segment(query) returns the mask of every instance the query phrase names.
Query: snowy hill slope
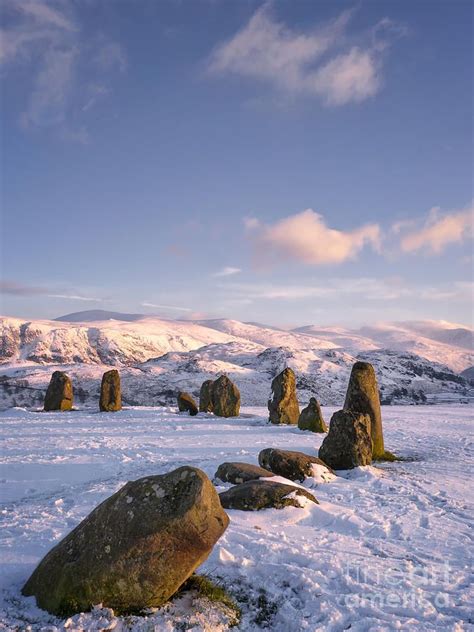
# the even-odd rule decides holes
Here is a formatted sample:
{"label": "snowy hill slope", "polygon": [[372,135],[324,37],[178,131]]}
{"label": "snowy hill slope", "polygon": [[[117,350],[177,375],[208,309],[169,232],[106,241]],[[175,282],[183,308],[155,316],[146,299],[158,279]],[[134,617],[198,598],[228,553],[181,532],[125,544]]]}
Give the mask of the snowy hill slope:
{"label": "snowy hill slope", "polygon": [[144,361],[171,351],[188,351],[213,342],[231,342],[234,337],[191,323],[147,318],[136,322],[108,321],[101,321],[86,323],[59,323],[55,321],[23,321],[11,318],[4,318],[0,323],[0,362],[28,362],[61,364],[82,363],[117,365],[129,365]]}
{"label": "snowy hill slope", "polygon": [[340,345],[330,340],[313,336],[310,339],[306,334],[276,329],[251,323],[243,323],[238,321],[227,319],[215,319],[211,320],[207,320],[195,321],[201,325],[230,335],[261,344],[267,347],[284,346],[302,350],[312,348],[330,349],[339,347]]}
{"label": "snowy hill slope", "polygon": [[409,321],[397,323],[383,323],[372,326],[363,327],[357,330],[311,326],[299,328],[293,331],[330,341],[348,349],[359,351],[382,349],[387,349],[416,354],[428,360],[445,364],[453,370],[459,372],[472,365],[472,361],[474,345],[473,331],[469,328],[440,321]]}
{"label": "snowy hill slope", "polygon": [[[474,364],[472,354],[467,349],[412,334],[408,341],[406,325],[371,328],[373,337],[341,328],[305,328],[305,333],[289,332],[231,320],[188,322],[145,318],[136,322],[106,321],[71,323],[52,321],[28,321],[6,318],[1,321],[0,362],[0,407],[41,405],[51,373],[57,369],[64,369],[73,377],[77,404],[97,401],[102,371],[114,366],[119,368],[122,376],[124,402],[133,405],[156,405],[174,402],[177,390],[187,390],[197,396],[202,382],[225,372],[239,385],[245,405],[266,405],[272,378],[288,365],[296,371],[301,404],[306,404],[310,397],[316,395],[324,405],[342,405],[352,364],[359,358],[373,363],[378,375],[382,399],[386,403],[411,403],[453,401],[467,401],[472,384],[451,367],[469,367]],[[449,359],[451,368],[443,363],[434,361],[435,355]],[[410,352],[413,347],[419,350],[418,354]],[[376,334],[386,346],[376,341]]]}

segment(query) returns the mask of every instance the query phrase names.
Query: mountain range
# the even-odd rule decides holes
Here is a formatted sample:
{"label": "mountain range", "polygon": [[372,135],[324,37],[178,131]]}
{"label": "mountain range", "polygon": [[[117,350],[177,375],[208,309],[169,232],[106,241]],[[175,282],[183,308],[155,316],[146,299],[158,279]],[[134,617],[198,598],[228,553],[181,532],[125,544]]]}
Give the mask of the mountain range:
{"label": "mountain range", "polygon": [[102,372],[111,367],[119,368],[122,378],[124,403],[138,405],[174,404],[177,390],[186,390],[197,396],[201,382],[226,372],[240,387],[243,405],[266,405],[272,378],[287,365],[295,369],[301,404],[316,396],[324,406],[342,404],[351,366],[358,359],[371,362],[376,369],[383,403],[431,403],[451,401],[469,401],[472,395],[473,331],[467,327],[443,321],[411,321],[379,324],[355,329],[310,325],[291,330],[285,330],[257,323],[248,323],[225,319],[187,321],[162,319],[143,315],[93,310],[62,316],[52,321],[41,320],[31,321],[7,317],[0,319],[0,406],[40,405],[52,370],[63,369],[73,377],[77,403],[88,405],[97,400]]}

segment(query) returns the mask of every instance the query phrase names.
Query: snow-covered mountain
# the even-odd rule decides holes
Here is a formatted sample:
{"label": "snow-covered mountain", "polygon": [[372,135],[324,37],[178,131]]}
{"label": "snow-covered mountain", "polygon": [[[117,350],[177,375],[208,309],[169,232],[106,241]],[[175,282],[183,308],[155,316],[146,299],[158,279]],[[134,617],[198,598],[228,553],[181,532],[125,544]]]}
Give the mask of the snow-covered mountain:
{"label": "snow-covered mountain", "polygon": [[387,349],[412,353],[431,361],[444,364],[458,373],[472,365],[474,345],[473,330],[463,326],[449,323],[444,321],[406,321],[397,323],[383,323],[376,325],[363,327],[357,330],[311,326],[298,328],[296,332],[308,335],[312,335],[319,339],[328,340],[345,348],[357,351],[368,350]]}
{"label": "snow-covered mountain", "polygon": [[112,366],[119,367],[122,377],[124,402],[137,405],[154,405],[173,402],[177,390],[187,390],[197,396],[202,381],[226,372],[239,385],[245,405],[265,405],[273,377],[288,365],[296,371],[301,404],[315,394],[325,405],[342,405],[351,365],[359,358],[372,362],[377,370],[383,402],[467,401],[472,384],[458,372],[473,366],[472,331],[464,327],[443,323],[390,323],[355,330],[312,326],[286,331],[261,325],[222,319],[190,322],[141,317],[133,321],[107,318],[89,322],[87,312],[83,322],[75,313],[73,322],[57,321],[27,321],[4,317],[0,322],[0,405],[40,405],[52,371],[61,367],[73,377],[77,403],[91,403],[97,399],[102,371]]}

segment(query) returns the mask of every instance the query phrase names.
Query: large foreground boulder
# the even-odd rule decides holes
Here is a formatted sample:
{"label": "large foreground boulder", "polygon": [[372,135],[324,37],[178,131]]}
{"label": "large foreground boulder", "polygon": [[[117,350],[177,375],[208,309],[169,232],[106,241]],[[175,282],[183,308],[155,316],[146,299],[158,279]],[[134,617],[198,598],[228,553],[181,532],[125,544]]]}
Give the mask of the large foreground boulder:
{"label": "large foreground boulder", "polygon": [[213,380],[207,380],[202,383],[200,390],[199,401],[199,412],[213,412],[212,399],[212,390]]}
{"label": "large foreground boulder", "polygon": [[295,451],[290,451],[268,448],[261,451],[258,458],[260,466],[278,475],[294,481],[302,481],[307,477],[313,476],[313,465],[321,466],[331,471],[327,464],[318,457]]}
{"label": "large foreground boulder", "polygon": [[269,417],[270,422],[276,424],[297,424],[299,416],[299,406],[296,393],[296,378],[292,368],[285,368],[281,373],[274,378],[271,385],[272,393],[272,399],[268,401]]}
{"label": "large foreground boulder", "polygon": [[372,461],[372,445],[370,428],[371,422],[369,415],[365,415],[354,411],[341,410],[333,414],[330,422],[329,433],[324,439],[319,451],[320,458],[335,470],[353,468],[359,466],[369,465]]}
{"label": "large foreground boulder", "polygon": [[222,506],[227,509],[235,509],[247,511],[254,511],[269,508],[281,509],[287,506],[302,507],[308,498],[311,502],[318,504],[317,499],[307,490],[290,485],[271,481],[254,480],[235,486],[220,494],[220,498]]}
{"label": "large foreground boulder", "polygon": [[378,386],[374,368],[370,363],[358,361],[353,365],[343,408],[349,410],[369,415],[371,421],[372,459],[382,458],[385,454],[380,403]]}
{"label": "large foreground boulder", "polygon": [[115,369],[107,371],[103,375],[101,385],[100,401],[99,403],[100,411],[105,412],[113,412],[121,410],[122,406],[121,397],[121,385],[119,372]]}
{"label": "large foreground boulder", "polygon": [[323,418],[319,403],[315,398],[311,398],[307,407],[302,410],[298,420],[298,427],[302,430],[308,430],[319,433],[326,433],[328,430],[327,426]]}
{"label": "large foreground boulder", "polygon": [[252,464],[237,462],[227,462],[220,464],[214,477],[224,482],[229,482],[233,484],[239,484],[264,477],[272,477],[276,475],[273,472]]}
{"label": "large foreground boulder", "polygon": [[44,404],[44,411],[66,411],[72,409],[73,401],[73,391],[71,379],[69,377],[66,373],[59,371],[55,371],[52,375],[46,394]]}
{"label": "large foreground boulder", "polygon": [[177,398],[178,410],[181,412],[189,412],[190,416],[194,416],[198,414],[198,408],[193,398],[189,393],[185,392],[179,392]]}
{"label": "large foreground boulder", "polygon": [[239,415],[240,409],[240,392],[236,385],[226,376],[222,375],[212,384],[211,397],[213,413],[217,416],[222,417],[234,417]]}
{"label": "large foreground boulder", "polygon": [[169,599],[192,573],[209,555],[214,545],[228,526],[229,520],[220,503],[217,492],[206,474],[197,468],[185,466],[164,475],[150,476],[128,483],[94,510],[67,536],[46,555],[23,588],[23,595],[35,596],[38,606],[56,615],[65,615],[90,609],[92,605],[100,603],[121,613],[139,611],[145,608],[158,607]]}

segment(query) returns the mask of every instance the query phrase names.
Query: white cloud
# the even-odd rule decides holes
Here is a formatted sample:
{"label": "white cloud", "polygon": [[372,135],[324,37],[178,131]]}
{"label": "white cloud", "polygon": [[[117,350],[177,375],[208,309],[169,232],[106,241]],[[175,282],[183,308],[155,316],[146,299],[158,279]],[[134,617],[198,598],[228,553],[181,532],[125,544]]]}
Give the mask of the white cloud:
{"label": "white cloud", "polygon": [[3,22],[8,25],[1,31],[0,44],[0,61],[5,68],[4,75],[7,80],[10,72],[13,82],[16,64],[28,64],[31,68],[32,82],[27,102],[19,118],[24,129],[41,128],[55,130],[59,138],[84,144],[90,141],[85,120],[88,111],[101,98],[111,92],[103,83],[109,81],[112,71],[123,71],[126,67],[126,55],[117,43],[109,40],[103,35],[85,37],[81,30],[81,24],[74,12],[74,3],[61,2],[53,5],[45,0],[4,0],[4,10],[9,19]]}
{"label": "white cloud", "polygon": [[[345,32],[353,12],[345,11],[336,19],[319,28],[305,32],[292,29],[272,17],[269,7],[265,5],[254,14],[246,25],[232,37],[215,48],[208,61],[208,69],[211,73],[222,74],[232,73],[264,81],[291,95],[306,94],[320,97],[328,105],[341,105],[351,102],[359,102],[375,95],[381,87],[382,56],[388,45],[388,30],[394,32],[392,23],[387,20],[382,21],[372,29],[372,40],[363,47],[353,46],[348,50],[341,50],[345,43]],[[329,52],[334,56],[327,59]]]}
{"label": "white cloud", "polygon": [[[453,244],[459,244],[469,239],[472,239],[474,235],[474,205],[465,209],[442,215],[439,208],[434,208],[430,210],[427,217],[423,222],[421,228],[411,230],[402,235],[400,239],[400,246],[402,251],[410,253],[424,250],[432,254],[439,254],[447,247]],[[398,232],[403,231],[403,225],[401,230],[397,224]]]}
{"label": "white cloud", "polygon": [[381,82],[378,67],[380,63],[373,50],[364,50],[354,47],[347,53],[339,55],[317,70],[312,78],[313,90],[322,96],[328,105],[343,105],[350,102],[359,102],[373,96],[378,92]]}
{"label": "white cloud", "polygon": [[223,284],[219,287],[225,294],[229,294],[233,301],[249,301],[253,303],[261,301],[283,302],[308,301],[312,299],[324,299],[325,303],[329,304],[349,302],[354,305],[353,301],[373,301],[377,302],[386,301],[421,300],[434,301],[450,299],[459,302],[470,302],[474,283],[459,281],[451,283],[444,283],[437,286],[423,285],[415,285],[399,277],[386,277],[382,278],[366,277],[343,278],[337,277],[318,279],[309,285],[264,283],[233,283]]}
{"label": "white cloud", "polygon": [[234,275],[239,273],[242,271],[240,268],[227,266],[218,271],[213,274],[214,277],[225,277]]}
{"label": "white cloud", "polygon": [[28,108],[22,116],[22,121],[25,126],[33,125],[38,127],[55,125],[65,121],[65,107],[71,85],[73,73],[73,67],[78,54],[78,48],[70,48],[65,50],[51,49],[44,54],[42,67],[37,75]]}
{"label": "white cloud", "polygon": [[89,302],[103,302],[103,299],[99,298],[82,296],[81,295],[67,294],[48,294],[47,296],[50,298],[54,298],[71,300],[75,300]]}
{"label": "white cloud", "polygon": [[366,245],[370,245],[373,249],[378,250],[380,246],[381,233],[380,228],[377,224],[368,224],[351,231],[344,231],[331,228],[326,225],[323,216],[310,209],[283,219],[270,226],[263,226],[257,233],[257,249],[275,257],[291,259],[310,265],[339,264],[355,258]]}
{"label": "white cloud", "polygon": [[245,217],[243,220],[244,225],[246,229],[252,230],[260,226],[260,222],[257,218],[253,217]]}
{"label": "white cloud", "polygon": [[191,312],[194,311],[190,308],[170,305],[158,304],[146,301],[145,301],[141,303],[141,307],[152,308],[181,311],[186,312]]}
{"label": "white cloud", "polygon": [[127,67],[127,59],[124,51],[120,45],[115,42],[109,42],[100,47],[95,60],[99,67],[105,71],[109,71],[117,68],[120,72],[124,72]]}

